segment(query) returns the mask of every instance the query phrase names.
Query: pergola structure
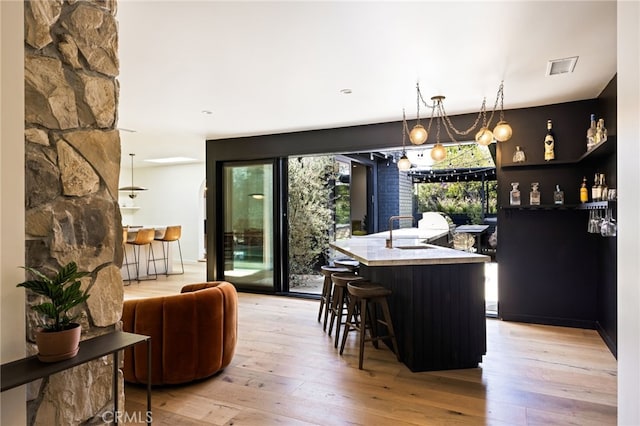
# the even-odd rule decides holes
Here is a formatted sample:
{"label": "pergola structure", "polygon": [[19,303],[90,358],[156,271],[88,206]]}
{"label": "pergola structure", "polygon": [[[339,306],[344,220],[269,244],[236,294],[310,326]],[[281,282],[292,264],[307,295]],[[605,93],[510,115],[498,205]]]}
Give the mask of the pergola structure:
{"label": "pergola structure", "polygon": [[497,180],[495,167],[478,167],[474,168],[433,169],[426,170],[413,169],[408,172],[413,184],[428,183],[457,182],[481,182],[481,191],[482,217],[485,218],[489,211],[488,182]]}

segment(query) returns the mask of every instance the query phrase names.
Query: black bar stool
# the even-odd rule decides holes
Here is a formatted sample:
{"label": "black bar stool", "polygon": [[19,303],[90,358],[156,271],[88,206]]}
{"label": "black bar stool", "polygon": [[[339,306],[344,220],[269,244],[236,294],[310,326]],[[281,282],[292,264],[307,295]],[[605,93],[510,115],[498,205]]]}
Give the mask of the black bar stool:
{"label": "black bar stool", "polygon": [[317,321],[320,322],[324,309],[324,315],[323,330],[326,331],[329,310],[330,310],[332,290],[332,286],[331,273],[345,273],[349,272],[349,269],[344,267],[338,267],[327,265],[321,266],[321,272],[324,277],[323,286],[320,300],[320,304]]}
{"label": "black bar stool", "polygon": [[[400,361],[399,351],[393,327],[387,300],[388,296],[393,293],[389,290],[379,285],[368,282],[356,282],[347,283],[347,289],[349,293],[350,299],[346,322],[339,354],[343,353],[348,334],[352,330],[360,332],[359,341],[359,369],[363,369],[364,341],[371,341],[375,347],[378,348],[377,340],[391,339],[392,345],[398,361]],[[376,329],[378,323],[386,326],[388,334],[383,336],[378,336]],[[376,310],[376,305],[380,305],[384,319],[377,319]],[[356,307],[359,302],[360,306],[360,319],[359,322],[356,313]],[[371,337],[366,339],[366,330],[369,329]],[[368,308],[372,311],[368,314],[367,312]]]}

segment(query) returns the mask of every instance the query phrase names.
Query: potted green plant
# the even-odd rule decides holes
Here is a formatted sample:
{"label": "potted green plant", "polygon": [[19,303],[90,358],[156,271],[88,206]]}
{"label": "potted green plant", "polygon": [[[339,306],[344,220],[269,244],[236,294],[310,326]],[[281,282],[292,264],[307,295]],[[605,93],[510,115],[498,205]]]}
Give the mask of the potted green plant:
{"label": "potted green plant", "polygon": [[44,321],[35,334],[39,360],[46,362],[53,362],[74,357],[78,353],[81,330],[80,324],[72,322],[77,316],[70,316],[70,310],[88,299],[89,295],[86,291],[82,292],[80,278],[89,274],[85,272],[80,272],[75,262],[71,262],[60,268],[54,276],[50,277],[32,267],[22,267],[36,278],[16,285],[28,289],[47,298],[48,301],[30,307],[43,317]]}

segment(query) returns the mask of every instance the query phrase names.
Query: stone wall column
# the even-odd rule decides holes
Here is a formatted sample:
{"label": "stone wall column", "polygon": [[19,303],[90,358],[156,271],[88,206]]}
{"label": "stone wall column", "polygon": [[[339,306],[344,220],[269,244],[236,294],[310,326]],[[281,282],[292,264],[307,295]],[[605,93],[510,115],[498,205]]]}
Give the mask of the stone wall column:
{"label": "stone wall column", "polygon": [[[32,0],[25,2],[25,220],[26,245],[25,264],[46,271],[75,260],[80,270],[91,272],[82,282],[92,295],[80,309],[83,340],[114,331],[119,327],[123,301],[123,284],[119,270],[122,260],[122,231],[117,189],[120,169],[120,138],[116,128],[119,87],[116,78],[119,70],[116,0],[77,1],[73,0]],[[29,424],[35,425],[103,423],[100,415],[112,408],[112,357],[106,357],[51,377],[29,386],[28,407]],[[35,354],[33,331],[37,324],[33,311],[27,309],[27,351]],[[27,293],[27,308],[36,303],[36,296]]]}

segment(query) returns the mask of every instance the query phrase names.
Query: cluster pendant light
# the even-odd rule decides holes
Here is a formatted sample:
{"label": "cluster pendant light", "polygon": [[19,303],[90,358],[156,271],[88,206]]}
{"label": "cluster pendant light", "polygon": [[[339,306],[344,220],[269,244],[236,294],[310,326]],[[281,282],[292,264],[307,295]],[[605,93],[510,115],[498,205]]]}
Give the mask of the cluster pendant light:
{"label": "cluster pendant light", "polygon": [[[460,130],[455,127],[446,112],[443,102],[445,98],[444,96],[431,96],[432,105],[427,105],[420,91],[419,83],[416,84],[417,112],[417,119],[416,124],[409,133],[409,139],[413,145],[423,145],[428,138],[432,123],[436,120],[436,142],[431,150],[431,156],[434,161],[442,161],[446,156],[446,150],[440,142],[440,128],[444,128],[450,139],[456,144],[456,136],[466,136],[481,126],[475,135],[475,140],[479,145],[488,146],[494,139],[500,142],[504,142],[510,139],[512,135],[512,130],[510,126],[504,119],[503,103],[504,93],[504,85],[501,81],[493,109],[487,118],[486,99],[483,100],[478,116],[472,126],[465,130]],[[431,117],[426,129],[420,122],[420,108],[421,102],[424,106],[432,108]],[[499,106],[499,120],[492,132],[489,128],[495,113]],[[403,110],[403,155],[405,158],[404,135],[406,124]]]}

